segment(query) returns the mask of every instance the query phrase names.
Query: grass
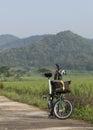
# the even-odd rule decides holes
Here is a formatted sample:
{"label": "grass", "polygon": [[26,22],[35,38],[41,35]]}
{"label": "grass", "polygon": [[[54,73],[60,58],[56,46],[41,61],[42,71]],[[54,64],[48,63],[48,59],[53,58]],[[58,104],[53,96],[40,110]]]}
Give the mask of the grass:
{"label": "grass", "polygon": [[90,122],[93,123],[93,78],[91,77],[76,77],[78,78],[73,78],[73,81],[71,87],[72,94],[71,92],[71,97],[70,97],[73,103],[74,109],[73,115],[72,116],[73,118],[85,120]]}
{"label": "grass", "polygon": [[[48,110],[47,103],[47,101],[42,98],[43,95],[47,95],[48,93],[48,83],[46,78],[38,77],[40,78],[36,78],[36,80],[32,78],[34,80],[29,81],[29,80],[24,81],[6,82],[3,83],[3,88],[1,88],[0,92],[1,94],[6,96],[14,100],[27,103],[28,104],[34,105],[44,109]],[[90,122],[93,123],[93,80],[92,75],[89,76],[88,77],[86,73],[85,75],[79,75],[75,76],[75,75],[70,77],[70,78],[72,81],[71,86],[70,84],[71,92],[71,93],[65,96],[72,102],[74,110],[72,116],[72,118],[85,120]],[[67,77],[63,78],[66,79],[66,78]]]}
{"label": "grass", "polygon": [[47,81],[45,79],[43,82],[43,79],[41,83],[41,81],[36,81],[38,80],[34,81],[33,80],[31,81],[27,81],[11,82],[4,82],[4,87],[1,92],[4,95],[16,101],[18,101],[33,105],[37,106],[41,108],[45,108],[43,109],[47,108],[47,105],[45,100],[42,99],[43,95],[47,95],[48,93]]}

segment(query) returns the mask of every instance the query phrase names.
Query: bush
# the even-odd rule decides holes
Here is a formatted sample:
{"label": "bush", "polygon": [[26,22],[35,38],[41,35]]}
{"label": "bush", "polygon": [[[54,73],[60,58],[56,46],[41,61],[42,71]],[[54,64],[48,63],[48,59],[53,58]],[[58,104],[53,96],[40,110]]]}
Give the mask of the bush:
{"label": "bush", "polygon": [[0,83],[0,89],[3,89],[4,87],[4,85],[1,81]]}

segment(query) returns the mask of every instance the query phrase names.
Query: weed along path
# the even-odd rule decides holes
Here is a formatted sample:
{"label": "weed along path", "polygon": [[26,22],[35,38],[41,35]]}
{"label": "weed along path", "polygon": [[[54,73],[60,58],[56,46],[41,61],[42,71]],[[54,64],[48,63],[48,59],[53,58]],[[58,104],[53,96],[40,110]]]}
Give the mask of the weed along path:
{"label": "weed along path", "polygon": [[36,107],[35,107],[25,104],[17,102],[15,102],[3,96],[0,96],[0,130],[93,130],[93,125],[91,124],[86,123],[82,121],[73,120],[71,119],[63,120],[59,120],[55,118],[56,119],[49,119],[48,117],[48,113],[46,111],[42,111],[42,110]]}

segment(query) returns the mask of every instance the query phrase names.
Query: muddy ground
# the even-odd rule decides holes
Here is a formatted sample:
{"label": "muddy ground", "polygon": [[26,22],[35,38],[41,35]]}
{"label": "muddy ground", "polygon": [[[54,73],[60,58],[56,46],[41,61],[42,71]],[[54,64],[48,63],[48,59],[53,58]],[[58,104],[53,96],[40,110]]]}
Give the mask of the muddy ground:
{"label": "muddy ground", "polygon": [[56,118],[54,119],[49,119],[48,116],[49,113],[40,109],[36,107],[21,103],[17,102],[15,102],[3,96],[0,96],[0,130],[93,130],[93,124],[89,124],[83,121],[75,120],[69,119],[71,118],[64,120],[60,120]]}

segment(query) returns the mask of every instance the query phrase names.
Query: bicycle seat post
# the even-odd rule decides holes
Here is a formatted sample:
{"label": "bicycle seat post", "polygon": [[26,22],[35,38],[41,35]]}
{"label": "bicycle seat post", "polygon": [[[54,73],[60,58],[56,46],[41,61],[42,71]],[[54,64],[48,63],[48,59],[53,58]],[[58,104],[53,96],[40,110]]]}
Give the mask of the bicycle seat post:
{"label": "bicycle seat post", "polygon": [[49,88],[49,93],[51,96],[52,93],[51,82],[50,78],[48,78],[48,82]]}
{"label": "bicycle seat post", "polygon": [[52,77],[52,73],[45,73],[45,77],[49,78],[48,79],[49,92],[50,96],[52,93],[51,82],[50,78]]}

